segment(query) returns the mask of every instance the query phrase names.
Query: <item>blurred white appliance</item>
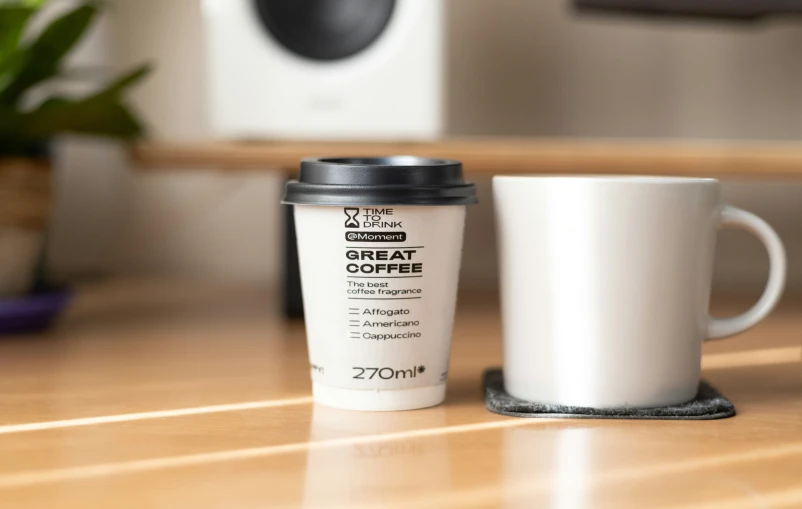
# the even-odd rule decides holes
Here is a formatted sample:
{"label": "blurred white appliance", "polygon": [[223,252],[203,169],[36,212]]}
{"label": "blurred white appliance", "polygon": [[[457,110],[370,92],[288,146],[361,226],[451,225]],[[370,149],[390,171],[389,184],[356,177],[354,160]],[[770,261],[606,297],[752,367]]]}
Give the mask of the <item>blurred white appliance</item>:
{"label": "blurred white appliance", "polygon": [[424,139],[439,136],[443,127],[443,73],[444,33],[442,0],[203,0],[204,25],[206,30],[211,126],[215,136],[237,139],[284,138],[319,139]]}

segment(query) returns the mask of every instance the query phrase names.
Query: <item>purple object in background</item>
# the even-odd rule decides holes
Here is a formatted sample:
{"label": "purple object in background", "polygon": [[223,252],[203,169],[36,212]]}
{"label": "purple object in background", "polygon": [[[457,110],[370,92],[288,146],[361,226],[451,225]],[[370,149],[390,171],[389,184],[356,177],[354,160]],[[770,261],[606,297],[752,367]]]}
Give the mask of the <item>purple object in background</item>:
{"label": "purple object in background", "polygon": [[68,289],[51,288],[23,297],[0,300],[0,335],[33,333],[42,331],[51,326],[54,321],[69,302],[73,293]]}

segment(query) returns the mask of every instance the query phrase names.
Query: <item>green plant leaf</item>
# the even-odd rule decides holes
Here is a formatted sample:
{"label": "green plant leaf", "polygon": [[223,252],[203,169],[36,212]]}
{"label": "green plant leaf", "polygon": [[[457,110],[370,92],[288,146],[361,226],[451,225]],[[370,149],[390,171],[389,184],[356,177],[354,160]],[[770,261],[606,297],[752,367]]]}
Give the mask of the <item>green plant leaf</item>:
{"label": "green plant leaf", "polygon": [[30,42],[21,42],[31,15],[48,0],[0,0],[0,153],[24,154],[57,135],[69,132],[123,138],[131,138],[143,134],[143,127],[123,101],[124,92],[150,72],[150,66],[142,66],[109,82],[94,93],[82,98],[52,97],[32,108],[24,106],[27,92],[49,80],[79,79],[89,77],[86,73],[71,74],[62,70],[62,62],[86,32],[98,13],[102,0],[85,0],[77,7],[53,21]]}
{"label": "green plant leaf", "polygon": [[30,17],[35,11],[35,9],[26,7],[16,6],[5,7],[0,5],[0,63],[16,49],[26,24]]}
{"label": "green plant leaf", "polygon": [[23,49],[23,56],[17,64],[13,66],[14,77],[0,93],[0,103],[8,105],[16,105],[28,90],[35,85],[54,76],[59,72],[62,61],[66,55],[83,36],[98,12],[97,8],[93,5],[88,4],[79,6],[55,20],[27,47]]}
{"label": "green plant leaf", "polygon": [[44,102],[35,110],[26,115],[25,122],[28,126],[26,130],[29,137],[40,138],[52,136],[64,132],[69,132],[125,138],[137,137],[143,133],[143,127],[125,105],[121,103],[121,94],[129,87],[146,76],[150,71],[150,65],[144,65],[114,80],[106,88],[78,101],[64,98],[51,98]]}
{"label": "green plant leaf", "polygon": [[11,78],[5,71],[19,56],[19,43],[27,23],[31,17],[37,10],[43,0],[30,0],[26,2],[17,1],[7,2],[0,1],[0,90],[4,89]]}
{"label": "green plant leaf", "polygon": [[80,99],[57,97],[49,98],[31,111],[16,111],[12,107],[0,105],[0,152],[11,150],[15,146],[24,146],[32,141],[45,140],[66,132],[96,135],[127,139],[141,136],[144,130],[142,125],[123,102],[121,97],[124,91],[150,72],[150,66],[145,65],[111,82],[105,89]]}
{"label": "green plant leaf", "polygon": [[108,136],[120,138],[132,138],[142,134],[143,128],[127,107],[118,101],[115,96],[97,96],[76,100],[64,98],[51,98],[40,105],[36,110],[25,113],[18,113],[6,116],[0,112],[0,119],[5,119],[0,124],[0,139],[44,140],[66,132]]}
{"label": "green plant leaf", "polygon": [[145,64],[111,82],[106,88],[94,94],[94,97],[107,96],[117,98],[129,87],[142,79],[150,73],[152,68],[149,64]]}
{"label": "green plant leaf", "polygon": [[0,0],[0,8],[9,7],[18,7],[39,8],[45,4],[47,0]]}

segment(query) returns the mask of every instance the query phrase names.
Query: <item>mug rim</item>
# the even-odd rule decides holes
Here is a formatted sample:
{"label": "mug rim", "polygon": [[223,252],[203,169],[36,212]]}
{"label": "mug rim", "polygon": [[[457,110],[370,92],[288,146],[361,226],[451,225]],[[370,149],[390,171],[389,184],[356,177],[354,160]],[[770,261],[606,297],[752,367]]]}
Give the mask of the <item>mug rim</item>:
{"label": "mug rim", "polygon": [[498,175],[493,177],[493,183],[498,182],[549,181],[601,182],[614,183],[645,184],[717,184],[720,182],[716,179],[707,177],[694,177],[647,175],[607,174],[578,174],[572,175],[540,174],[529,174],[527,175]]}

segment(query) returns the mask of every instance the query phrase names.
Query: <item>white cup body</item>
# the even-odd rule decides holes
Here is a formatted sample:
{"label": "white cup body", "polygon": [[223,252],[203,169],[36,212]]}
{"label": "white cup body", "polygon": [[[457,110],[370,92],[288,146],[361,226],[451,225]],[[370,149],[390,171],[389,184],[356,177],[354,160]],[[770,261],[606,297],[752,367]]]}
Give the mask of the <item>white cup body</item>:
{"label": "white cup body", "polygon": [[554,404],[601,408],[625,406],[650,407],[684,402],[695,397],[700,374],[701,346],[707,335],[707,315],[720,204],[718,182],[711,179],[631,177],[496,177],[493,184],[499,238],[504,340],[504,381],[509,394],[526,400]]}
{"label": "white cup body", "polygon": [[465,217],[465,206],[355,206],[351,207],[295,205],[295,214],[310,363],[315,401],[329,406],[361,410],[403,410],[437,405],[444,400]]}

